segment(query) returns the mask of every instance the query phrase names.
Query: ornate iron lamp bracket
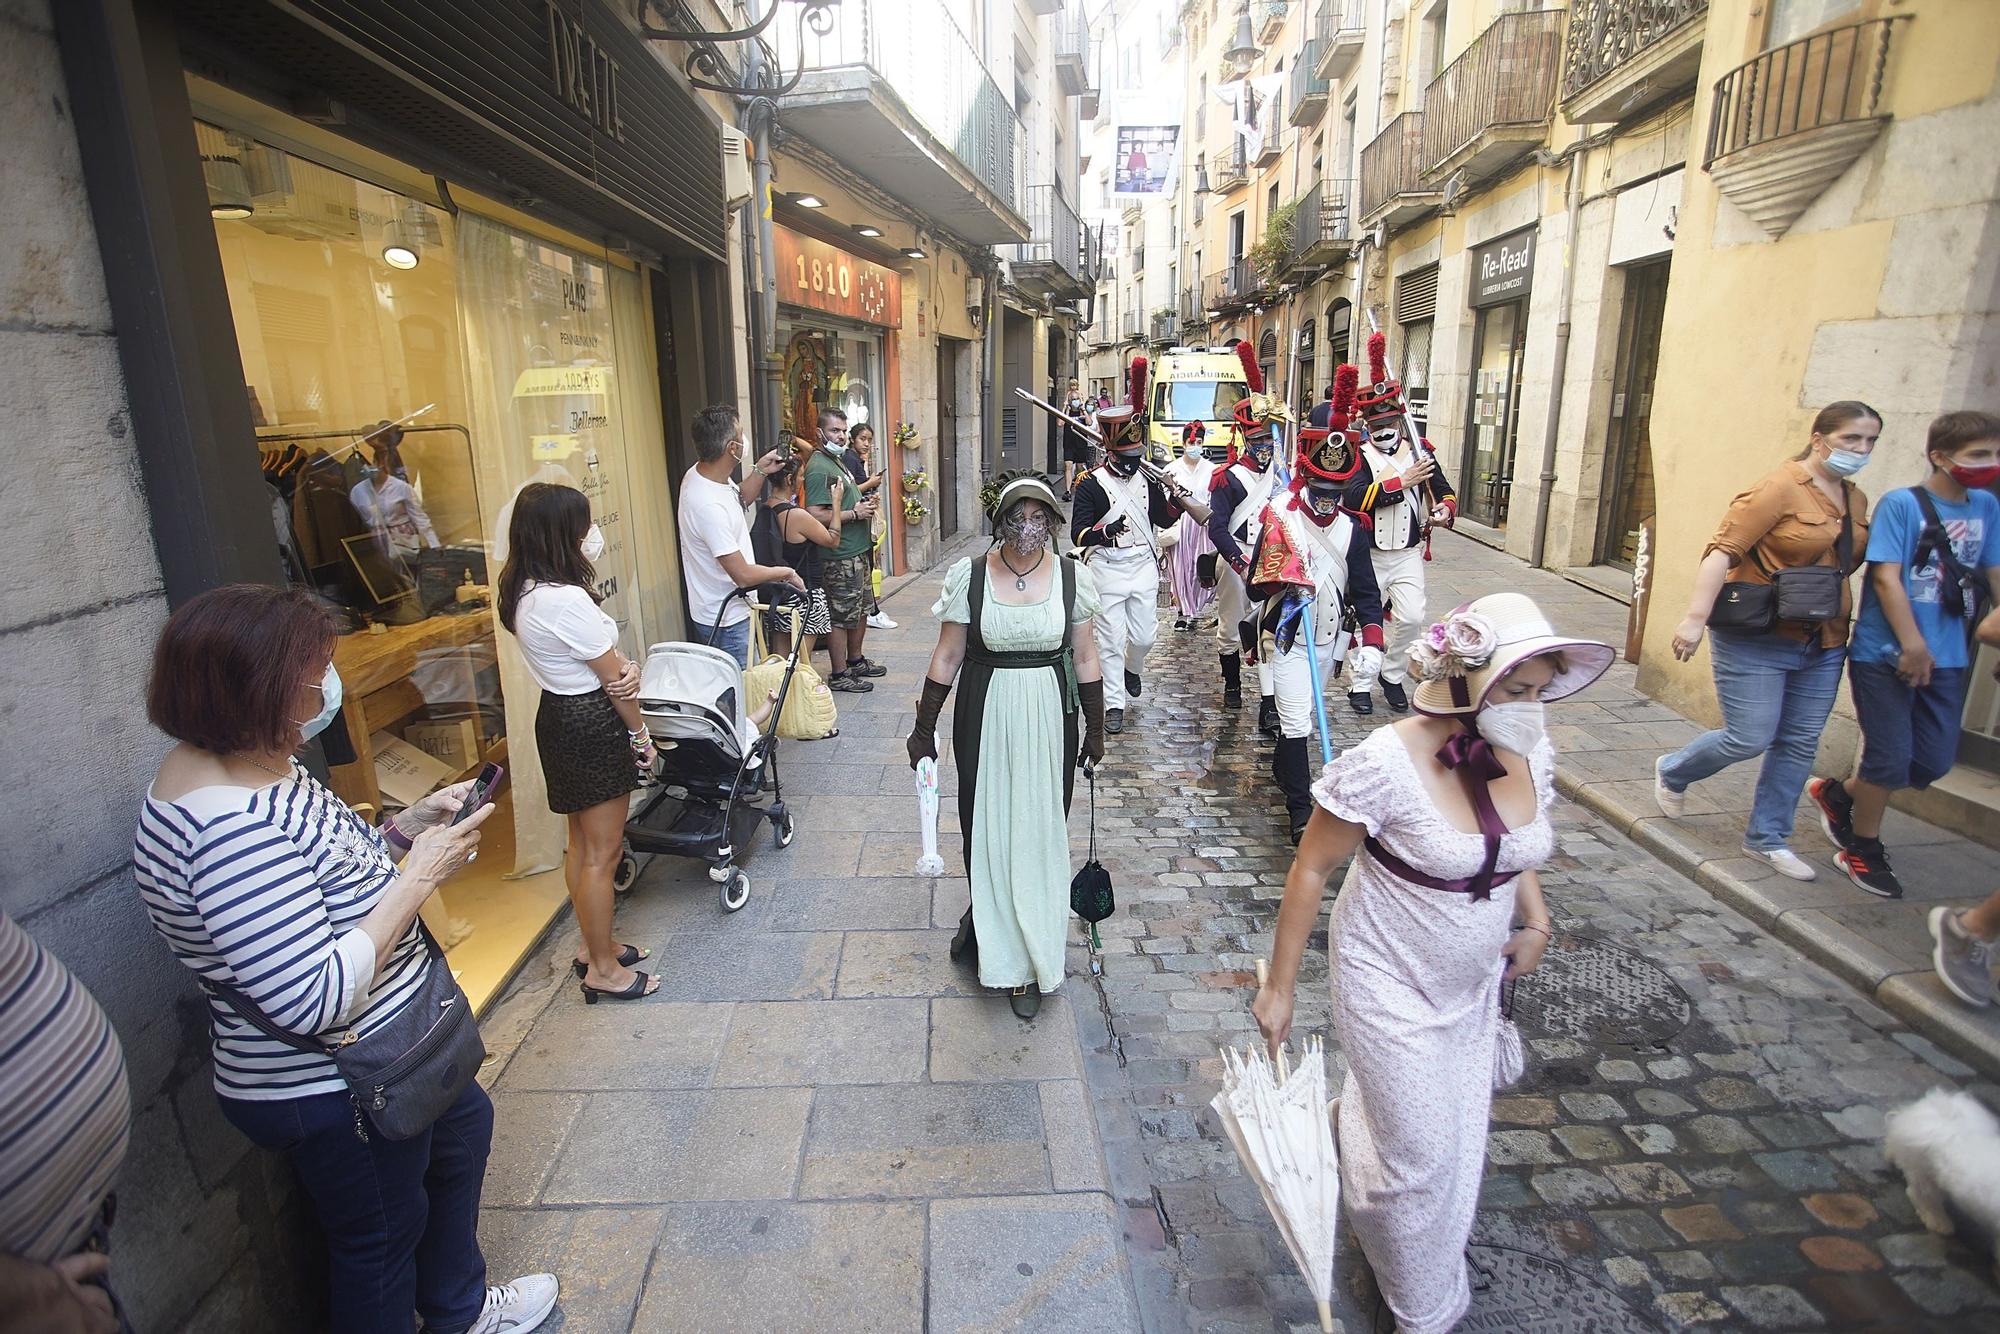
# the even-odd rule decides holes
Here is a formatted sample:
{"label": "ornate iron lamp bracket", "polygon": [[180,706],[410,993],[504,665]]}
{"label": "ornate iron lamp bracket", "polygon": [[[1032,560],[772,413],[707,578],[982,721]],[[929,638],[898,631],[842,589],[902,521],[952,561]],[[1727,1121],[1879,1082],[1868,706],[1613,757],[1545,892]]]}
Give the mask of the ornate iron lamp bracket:
{"label": "ornate iron lamp bracket", "polygon": [[[692,47],[683,63],[684,73],[695,88],[745,99],[778,99],[795,89],[805,71],[803,63],[786,78],[774,51],[761,40],[780,12],[775,2],[758,22],[748,27],[714,32],[703,29],[675,29],[654,24],[645,17],[659,0],[648,0],[640,22],[640,34],[649,40],[685,43]],[[807,32],[823,38],[833,29],[835,0],[806,0],[798,9],[798,47],[803,52]],[[761,73],[755,82],[723,82],[738,75],[720,49],[723,43],[757,42],[762,50]]]}

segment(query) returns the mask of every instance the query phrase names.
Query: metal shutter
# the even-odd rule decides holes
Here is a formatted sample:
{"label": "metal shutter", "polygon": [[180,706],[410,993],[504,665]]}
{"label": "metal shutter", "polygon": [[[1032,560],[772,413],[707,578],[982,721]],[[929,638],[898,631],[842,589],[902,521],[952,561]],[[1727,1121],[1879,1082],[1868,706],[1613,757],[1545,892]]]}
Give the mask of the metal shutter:
{"label": "metal shutter", "polygon": [[1394,317],[1396,322],[1406,324],[1434,319],[1438,278],[1438,266],[1432,265],[1397,278],[1394,289]]}

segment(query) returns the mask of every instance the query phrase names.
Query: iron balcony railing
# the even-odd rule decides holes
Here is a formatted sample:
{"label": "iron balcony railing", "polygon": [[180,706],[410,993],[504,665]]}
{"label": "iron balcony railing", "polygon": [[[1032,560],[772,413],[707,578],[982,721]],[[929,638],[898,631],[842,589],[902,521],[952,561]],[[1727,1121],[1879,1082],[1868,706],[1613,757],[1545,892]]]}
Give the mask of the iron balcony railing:
{"label": "iron balcony railing", "polygon": [[1135,309],[1123,313],[1121,325],[1124,339],[1128,341],[1136,341],[1142,337],[1142,313]]}
{"label": "iron balcony railing", "polygon": [[[939,141],[1011,210],[1021,205],[1021,155],[1026,136],[1010,102],[941,0],[842,0],[829,30],[822,35],[800,25],[796,13],[781,14],[771,26],[782,67],[817,71],[859,67],[872,71],[929,134]],[[779,0],[787,11],[803,9],[803,0]]]}
{"label": "iron balcony railing", "polygon": [[1197,287],[1191,286],[1182,289],[1179,295],[1179,312],[1180,322],[1184,327],[1202,321],[1204,308]]}
{"label": "iron balcony railing", "polygon": [[1072,278],[1082,279],[1084,271],[1081,261],[1082,227],[1074,208],[1052,183],[1028,187],[1026,216],[1030,226],[1030,241],[1014,247],[1016,263],[1051,263]]}
{"label": "iron balcony railing", "polygon": [[1705,168],[1727,155],[1830,125],[1873,119],[1882,114],[1882,90],[1894,24],[1907,16],[1894,16],[1839,27],[1774,48],[1726,74],[1716,85],[1704,163]]}
{"label": "iron balcony railing", "polygon": [[1539,125],[1550,120],[1561,67],[1563,10],[1553,9],[1501,15],[1426,87],[1423,151],[1423,170],[1435,171],[1482,135],[1500,127]]}
{"label": "iron balcony railing", "polygon": [[1565,99],[1589,87],[1686,25],[1701,19],[1708,9],[1708,0],[1571,0],[1562,91]]}
{"label": "iron balcony railing", "polygon": [[1179,317],[1177,310],[1165,309],[1154,313],[1151,326],[1151,341],[1158,343],[1171,343],[1178,337]]}
{"label": "iron balcony railing", "polygon": [[1289,6],[1286,0],[1257,0],[1254,9],[1254,21],[1259,40],[1267,42],[1275,36],[1284,23]]}
{"label": "iron balcony railing", "polygon": [[1347,39],[1360,35],[1365,27],[1365,11],[1363,0],[1321,0],[1315,14],[1313,38],[1321,44],[1316,53],[1315,64],[1323,60],[1338,36],[1345,34]]}
{"label": "iron balcony railing", "polygon": [[1144,272],[1146,251],[1144,245],[1138,245],[1130,248],[1130,272],[1136,275]]}
{"label": "iron balcony railing", "polygon": [[1248,178],[1249,166],[1246,147],[1240,137],[1231,130],[1232,145],[1217,156],[1216,162],[1210,169],[1210,177],[1213,191],[1218,193],[1230,190],[1245,183]]}
{"label": "iron balcony railing", "polygon": [[1089,24],[1081,3],[1071,5],[1067,11],[1058,18],[1055,24],[1055,55],[1058,62],[1072,62],[1088,71],[1091,45]]}
{"label": "iron balcony railing", "polygon": [[1360,163],[1360,217],[1371,218],[1399,195],[1422,192],[1420,164],[1423,134],[1424,112],[1406,112],[1390,121],[1379,134],[1362,149]]}
{"label": "iron balcony railing", "polygon": [[1323,47],[1321,39],[1315,37],[1305,43],[1290,72],[1290,90],[1291,122],[1296,125],[1307,124],[1318,120],[1323,113],[1329,93],[1330,81],[1316,73]]}
{"label": "iron balcony railing", "polygon": [[1254,264],[1247,256],[1235,260],[1225,269],[1208,275],[1204,283],[1204,299],[1207,310],[1225,310],[1239,308],[1256,302],[1264,293],[1265,285]]}
{"label": "iron balcony railing", "polygon": [[1350,240],[1353,235],[1353,219],[1351,211],[1352,181],[1343,179],[1319,181],[1303,196],[1295,213],[1290,253],[1295,260],[1320,247]]}

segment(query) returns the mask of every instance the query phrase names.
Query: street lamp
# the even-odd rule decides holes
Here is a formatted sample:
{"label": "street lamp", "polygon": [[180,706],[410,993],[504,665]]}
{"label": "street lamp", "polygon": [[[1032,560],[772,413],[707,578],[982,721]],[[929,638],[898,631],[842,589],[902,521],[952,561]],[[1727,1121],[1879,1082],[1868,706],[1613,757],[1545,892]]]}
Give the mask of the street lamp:
{"label": "street lamp", "polygon": [[1238,75],[1247,75],[1251,67],[1261,54],[1255,43],[1248,0],[1243,0],[1238,9],[1234,35],[1230,44],[1223,54]]}

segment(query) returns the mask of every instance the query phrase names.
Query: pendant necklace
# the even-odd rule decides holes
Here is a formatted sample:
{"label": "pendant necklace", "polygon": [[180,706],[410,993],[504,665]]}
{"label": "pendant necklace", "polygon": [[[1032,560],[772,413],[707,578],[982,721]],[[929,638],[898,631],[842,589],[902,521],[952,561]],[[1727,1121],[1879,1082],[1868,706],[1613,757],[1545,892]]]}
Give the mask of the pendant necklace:
{"label": "pendant necklace", "polygon": [[1015,575],[1015,587],[1017,591],[1025,591],[1027,578],[1038,570],[1046,555],[1046,547],[1039,551],[1035,563],[1025,572],[1015,570],[1008,557],[1006,548],[1003,544],[1000,551],[1004,565]]}

